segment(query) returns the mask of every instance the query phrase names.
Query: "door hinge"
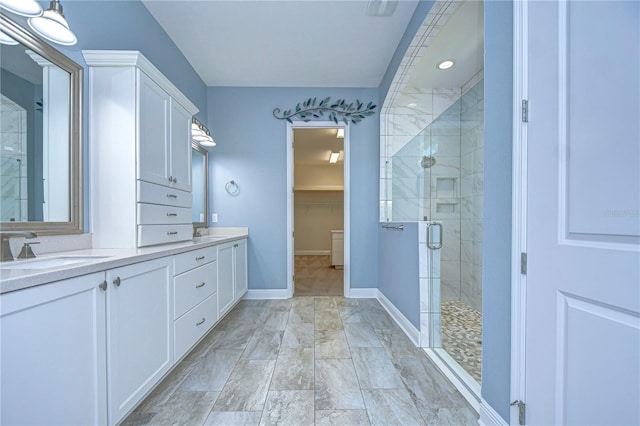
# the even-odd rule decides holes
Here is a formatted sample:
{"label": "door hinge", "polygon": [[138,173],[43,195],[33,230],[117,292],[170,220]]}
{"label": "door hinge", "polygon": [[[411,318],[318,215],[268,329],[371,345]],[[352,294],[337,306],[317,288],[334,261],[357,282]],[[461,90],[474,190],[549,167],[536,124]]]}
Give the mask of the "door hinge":
{"label": "door hinge", "polygon": [[518,410],[519,421],[518,424],[522,426],[526,425],[525,424],[525,413],[526,407],[525,403],[520,400],[515,400],[509,405],[513,406],[517,406]]}
{"label": "door hinge", "polygon": [[522,122],[528,122],[528,100],[522,100]]}
{"label": "door hinge", "polygon": [[521,274],[526,275],[527,273],[527,253],[521,253]]}
{"label": "door hinge", "polygon": [[295,236],[295,232],[293,230],[292,232],[292,238],[296,237]]}

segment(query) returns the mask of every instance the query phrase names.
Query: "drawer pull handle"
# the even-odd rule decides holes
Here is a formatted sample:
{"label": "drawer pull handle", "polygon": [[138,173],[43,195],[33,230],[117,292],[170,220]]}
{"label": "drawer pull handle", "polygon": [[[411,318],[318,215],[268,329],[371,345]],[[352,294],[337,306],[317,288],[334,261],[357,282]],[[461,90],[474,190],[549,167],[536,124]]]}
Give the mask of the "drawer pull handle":
{"label": "drawer pull handle", "polygon": [[200,321],[196,323],[196,326],[202,325],[205,321],[206,320],[203,316],[202,320],[200,320]]}
{"label": "drawer pull handle", "polygon": [[113,284],[118,287],[121,285],[121,280],[119,276],[117,277],[113,280]]}
{"label": "drawer pull handle", "polygon": [[167,213],[166,215],[169,217],[176,217],[177,215],[177,213]]}
{"label": "drawer pull handle", "polygon": [[197,261],[199,261],[205,259],[205,256],[199,256],[194,259]]}
{"label": "drawer pull handle", "polygon": [[200,288],[204,286],[205,286],[205,282],[201,282],[203,283],[196,285],[196,288]]}
{"label": "drawer pull handle", "polygon": [[168,230],[167,235],[175,235],[179,233],[176,231],[169,231]]}
{"label": "drawer pull handle", "polygon": [[107,282],[106,280],[104,281],[103,282],[99,284],[99,288],[104,291],[108,290],[107,289]]}
{"label": "drawer pull handle", "polygon": [[177,195],[173,194],[167,194],[167,196],[166,194],[167,198],[177,199],[178,197]]}

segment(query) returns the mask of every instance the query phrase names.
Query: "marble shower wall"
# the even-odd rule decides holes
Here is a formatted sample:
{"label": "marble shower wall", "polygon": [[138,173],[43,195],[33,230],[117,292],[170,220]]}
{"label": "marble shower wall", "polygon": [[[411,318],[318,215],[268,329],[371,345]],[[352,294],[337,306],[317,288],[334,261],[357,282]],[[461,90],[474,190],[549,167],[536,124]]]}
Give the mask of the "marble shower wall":
{"label": "marble shower wall", "polygon": [[460,300],[473,307],[477,312],[482,312],[482,272],[483,198],[484,138],[484,87],[482,79],[466,92],[462,98],[461,109],[461,191],[460,195],[461,207],[460,227],[461,231],[460,296]]}
{"label": "marble shower wall", "polygon": [[1,94],[0,109],[0,158],[1,164],[0,189],[2,202],[1,204],[0,221],[27,221],[27,169],[26,130],[27,126],[25,110],[5,96]]}

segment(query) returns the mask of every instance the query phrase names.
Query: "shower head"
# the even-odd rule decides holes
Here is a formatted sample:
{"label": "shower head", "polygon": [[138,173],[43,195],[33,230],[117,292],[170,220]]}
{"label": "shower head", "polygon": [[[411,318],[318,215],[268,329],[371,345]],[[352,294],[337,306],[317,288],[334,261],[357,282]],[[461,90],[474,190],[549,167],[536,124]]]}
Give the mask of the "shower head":
{"label": "shower head", "polygon": [[420,162],[420,165],[421,167],[426,169],[431,167],[436,163],[436,159],[434,158],[436,157],[424,155],[426,156],[423,156]]}

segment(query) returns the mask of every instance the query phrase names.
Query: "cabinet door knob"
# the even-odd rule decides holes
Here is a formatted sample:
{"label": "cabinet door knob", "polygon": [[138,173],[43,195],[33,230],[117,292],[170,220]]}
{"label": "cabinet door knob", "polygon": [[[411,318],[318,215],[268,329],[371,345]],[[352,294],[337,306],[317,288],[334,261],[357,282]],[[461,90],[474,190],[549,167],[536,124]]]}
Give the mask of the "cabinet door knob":
{"label": "cabinet door knob", "polygon": [[103,282],[99,284],[99,288],[104,291],[108,290],[107,289],[107,282],[106,280],[104,281]]}
{"label": "cabinet door knob", "polygon": [[169,182],[173,182],[173,177],[171,176],[169,176],[168,179]]}
{"label": "cabinet door knob", "polygon": [[196,288],[200,288],[204,286],[205,286],[205,282],[203,282],[195,286]]}
{"label": "cabinet door knob", "polygon": [[113,280],[113,284],[117,286],[118,288],[121,284],[121,280],[119,276],[117,277]]}
{"label": "cabinet door knob", "polygon": [[239,247],[239,244],[234,244],[233,248],[234,247]]}
{"label": "cabinet door knob", "polygon": [[198,326],[204,323],[206,319],[203,316],[202,320],[198,321],[196,324],[196,326]]}
{"label": "cabinet door knob", "polygon": [[177,183],[177,178],[175,177],[173,177],[172,180],[173,183]]}

